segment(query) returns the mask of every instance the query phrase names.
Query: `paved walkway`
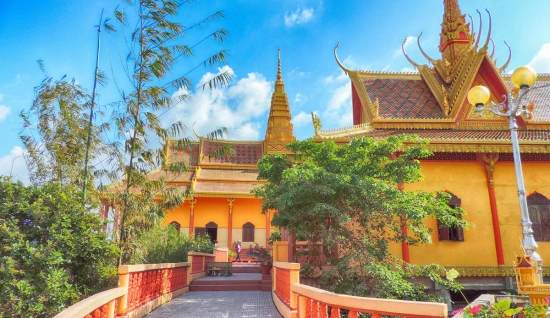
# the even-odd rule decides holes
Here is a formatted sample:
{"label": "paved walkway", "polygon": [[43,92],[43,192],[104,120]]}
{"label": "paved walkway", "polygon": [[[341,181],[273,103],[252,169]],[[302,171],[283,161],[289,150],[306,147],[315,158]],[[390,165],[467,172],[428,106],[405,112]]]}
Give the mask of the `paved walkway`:
{"label": "paved walkway", "polygon": [[238,318],[244,317],[251,318],[272,317],[281,318],[272,300],[271,292],[259,291],[193,291],[182,295],[159,307],[145,317],[152,318]]}

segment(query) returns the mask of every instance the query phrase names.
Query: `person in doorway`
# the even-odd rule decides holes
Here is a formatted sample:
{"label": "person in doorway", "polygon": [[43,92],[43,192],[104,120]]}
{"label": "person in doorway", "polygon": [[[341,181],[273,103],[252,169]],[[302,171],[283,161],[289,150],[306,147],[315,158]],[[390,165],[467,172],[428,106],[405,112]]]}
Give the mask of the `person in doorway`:
{"label": "person in doorway", "polygon": [[241,249],[241,242],[242,241],[238,240],[235,246],[235,251],[237,255],[237,257],[235,261],[242,262],[240,257]]}

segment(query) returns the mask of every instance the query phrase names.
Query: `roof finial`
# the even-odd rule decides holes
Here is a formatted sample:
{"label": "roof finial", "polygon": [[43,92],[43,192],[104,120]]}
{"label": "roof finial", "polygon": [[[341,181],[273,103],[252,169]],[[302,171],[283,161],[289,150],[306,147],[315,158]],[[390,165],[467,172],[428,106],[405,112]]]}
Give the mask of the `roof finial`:
{"label": "roof finial", "polygon": [[277,81],[282,81],[282,77],[281,64],[281,51],[279,47],[278,50],[278,68],[277,77]]}
{"label": "roof finial", "polygon": [[468,48],[471,39],[470,24],[466,22],[465,15],[462,14],[459,5],[458,0],[443,0],[444,4],[444,9],[443,20],[441,25],[441,29],[439,49],[443,54],[443,58],[451,62],[455,60],[461,52]]}

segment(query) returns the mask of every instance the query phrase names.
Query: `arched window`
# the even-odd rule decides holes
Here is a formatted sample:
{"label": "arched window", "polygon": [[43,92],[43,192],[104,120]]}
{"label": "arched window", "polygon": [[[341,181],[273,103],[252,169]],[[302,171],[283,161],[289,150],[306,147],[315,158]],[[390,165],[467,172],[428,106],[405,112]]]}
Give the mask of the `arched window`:
{"label": "arched window", "polygon": [[172,222],[168,225],[173,226],[174,226],[174,227],[178,232],[179,234],[181,227],[180,223],[176,222],[178,221],[174,221]]}
{"label": "arched window", "polygon": [[255,228],[253,224],[249,222],[248,222],[244,224],[242,230],[242,241],[245,242],[254,242],[254,230]]}
{"label": "arched window", "polygon": [[[441,225],[438,220],[438,229],[439,241],[464,241],[463,229],[455,226],[447,227]],[[457,208],[461,206],[461,201],[458,197],[451,193],[449,193],[452,197],[448,200],[448,205],[453,208]]]}
{"label": "arched window", "polygon": [[550,201],[543,195],[538,193],[534,193],[527,198],[528,208],[530,219],[532,223],[532,227],[534,232],[534,237],[536,241],[550,241]]}

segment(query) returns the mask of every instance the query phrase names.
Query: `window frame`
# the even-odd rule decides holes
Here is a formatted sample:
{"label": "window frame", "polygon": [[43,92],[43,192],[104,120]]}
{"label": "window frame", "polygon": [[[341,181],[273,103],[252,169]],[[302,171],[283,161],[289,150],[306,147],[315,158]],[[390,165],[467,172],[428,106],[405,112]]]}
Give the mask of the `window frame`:
{"label": "window frame", "polygon": [[[455,226],[448,227],[442,226],[439,220],[437,221],[438,231],[438,240],[441,242],[464,242],[464,233],[463,229]],[[447,204],[454,209],[460,207],[461,203],[461,199],[452,193],[448,192],[451,196]],[[462,218],[461,215],[457,217]]]}

